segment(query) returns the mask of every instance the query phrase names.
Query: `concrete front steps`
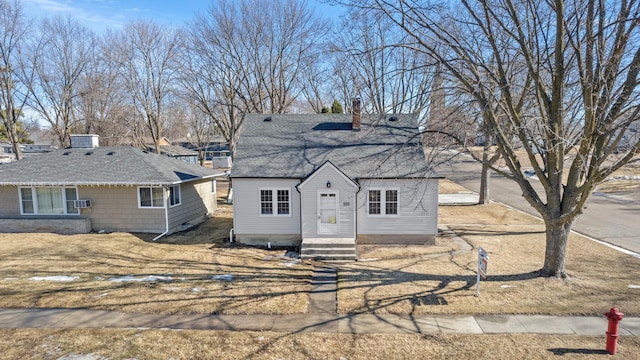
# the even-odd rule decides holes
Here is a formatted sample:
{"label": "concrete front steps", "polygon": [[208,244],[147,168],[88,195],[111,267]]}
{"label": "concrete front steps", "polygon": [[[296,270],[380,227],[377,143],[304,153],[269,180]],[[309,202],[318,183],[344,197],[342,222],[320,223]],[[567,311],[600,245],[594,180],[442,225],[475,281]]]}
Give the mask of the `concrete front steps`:
{"label": "concrete front steps", "polygon": [[345,238],[307,238],[302,240],[300,256],[301,259],[309,259],[323,261],[355,261],[357,258],[356,247],[356,243],[355,239]]}

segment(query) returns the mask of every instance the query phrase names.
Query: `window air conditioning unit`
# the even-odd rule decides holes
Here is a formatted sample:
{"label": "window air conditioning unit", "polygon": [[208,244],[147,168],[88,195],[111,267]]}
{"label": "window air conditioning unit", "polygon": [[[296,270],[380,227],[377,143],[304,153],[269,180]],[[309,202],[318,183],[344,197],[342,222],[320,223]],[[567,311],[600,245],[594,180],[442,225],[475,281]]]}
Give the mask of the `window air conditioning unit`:
{"label": "window air conditioning unit", "polygon": [[74,207],[79,209],[82,208],[90,208],[91,206],[91,200],[87,199],[83,200],[74,200]]}

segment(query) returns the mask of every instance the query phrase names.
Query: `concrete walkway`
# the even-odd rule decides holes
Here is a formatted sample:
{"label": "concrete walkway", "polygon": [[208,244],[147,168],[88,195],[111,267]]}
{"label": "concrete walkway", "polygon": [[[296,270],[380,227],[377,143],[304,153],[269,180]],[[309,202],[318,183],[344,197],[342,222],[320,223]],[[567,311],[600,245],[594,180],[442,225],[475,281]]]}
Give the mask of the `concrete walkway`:
{"label": "concrete walkway", "polygon": [[[111,311],[75,309],[0,309],[0,328],[122,328],[216,330],[245,331],[301,332],[345,333],[350,334],[489,334],[512,333],[559,334],[600,336],[605,334],[608,321],[603,317],[523,315],[492,315],[462,316],[440,315],[411,316],[360,314],[342,315],[332,314],[262,315],[165,315],[135,314]],[[620,326],[620,336],[640,336],[640,317],[631,317],[622,319]]]}

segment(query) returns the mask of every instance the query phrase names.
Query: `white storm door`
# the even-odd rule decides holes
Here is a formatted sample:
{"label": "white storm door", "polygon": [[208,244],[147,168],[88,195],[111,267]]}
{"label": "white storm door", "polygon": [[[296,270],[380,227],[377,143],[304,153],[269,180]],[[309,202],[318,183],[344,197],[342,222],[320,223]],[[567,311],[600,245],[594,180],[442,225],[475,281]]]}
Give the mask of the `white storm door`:
{"label": "white storm door", "polygon": [[338,197],[336,192],[320,192],[318,200],[318,234],[338,234],[338,220],[337,201]]}

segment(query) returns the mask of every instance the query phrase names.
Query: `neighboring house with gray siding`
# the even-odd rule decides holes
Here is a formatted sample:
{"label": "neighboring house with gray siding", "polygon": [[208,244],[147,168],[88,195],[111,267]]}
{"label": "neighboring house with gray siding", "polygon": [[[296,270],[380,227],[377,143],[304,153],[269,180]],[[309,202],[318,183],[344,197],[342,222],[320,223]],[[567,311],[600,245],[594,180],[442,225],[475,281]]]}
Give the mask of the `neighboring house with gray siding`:
{"label": "neighboring house with gray siding", "polygon": [[234,231],[237,242],[256,245],[297,246],[302,244],[304,254],[305,241],[310,243],[319,239],[339,239],[354,243],[402,243],[431,244],[437,233],[437,202],[439,176],[432,172],[425,159],[415,115],[355,115],[322,114],[312,115],[246,115],[231,171],[234,197]]}
{"label": "neighboring house with gray siding", "polygon": [[216,210],[215,177],[222,174],[216,174],[213,170],[131,147],[98,147],[97,135],[72,136],[72,148],[60,150],[10,163],[0,165],[0,232],[40,232],[81,233],[91,231],[111,231],[144,232],[165,234],[184,229],[201,222]]}

